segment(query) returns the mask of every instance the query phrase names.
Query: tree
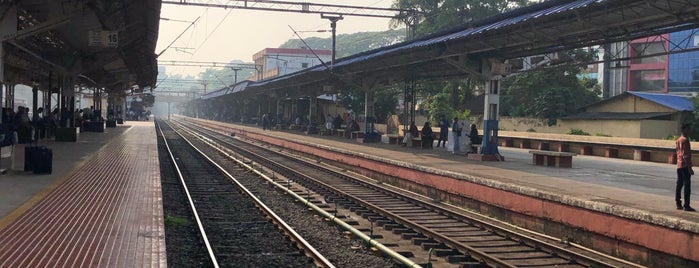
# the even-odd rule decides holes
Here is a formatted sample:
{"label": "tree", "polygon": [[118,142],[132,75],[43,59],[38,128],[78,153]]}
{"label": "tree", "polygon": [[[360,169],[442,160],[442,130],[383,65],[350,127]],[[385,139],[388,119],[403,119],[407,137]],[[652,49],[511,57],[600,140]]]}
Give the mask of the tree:
{"label": "tree", "polygon": [[388,116],[395,113],[398,100],[398,95],[400,94],[400,90],[395,87],[387,87],[383,88],[378,88],[373,96],[375,97],[374,110],[375,119],[377,123],[386,123],[385,121]]}
{"label": "tree", "polygon": [[[554,124],[557,118],[574,113],[579,108],[598,101],[601,90],[594,79],[579,79],[578,77],[584,66],[576,64],[562,64],[560,65],[547,67],[515,75],[503,80],[501,87],[503,91],[501,102],[501,111],[502,115],[536,117],[549,119],[549,124]],[[593,53],[579,50],[570,55],[574,62],[590,62]]]}
{"label": "tree", "polygon": [[[400,30],[388,30],[381,32],[362,32],[350,34],[341,34],[337,36],[336,45],[336,58],[340,58],[349,56],[366,51],[394,44],[403,40],[404,40],[404,31]],[[312,37],[308,38],[303,38],[311,49],[321,49],[328,50],[332,49],[332,42],[331,37],[325,38]],[[296,38],[294,39],[290,39],[280,45],[280,48],[305,48],[306,46],[300,39]]]}
{"label": "tree", "polygon": [[455,26],[461,26],[470,22],[525,6],[531,2],[524,0],[395,0],[393,6],[395,8],[415,10],[416,12],[412,14],[404,14],[403,16],[391,21],[391,27],[395,28],[405,24],[412,15],[417,25],[415,32],[416,36],[424,36],[451,28]]}

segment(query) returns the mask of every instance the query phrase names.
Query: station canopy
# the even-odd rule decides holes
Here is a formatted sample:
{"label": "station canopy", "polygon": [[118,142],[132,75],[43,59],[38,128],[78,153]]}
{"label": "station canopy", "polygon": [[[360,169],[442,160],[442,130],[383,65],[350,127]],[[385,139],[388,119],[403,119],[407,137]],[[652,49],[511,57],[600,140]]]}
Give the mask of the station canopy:
{"label": "station canopy", "polygon": [[332,67],[321,65],[294,73],[249,84],[246,91],[235,93],[239,95],[304,96],[331,92],[340,87],[359,87],[370,88],[377,85],[386,85],[407,80],[423,80],[480,75],[487,69],[483,64],[484,60],[493,60],[493,66],[509,59],[564,51],[572,49],[625,41],[698,27],[699,19],[699,0],[644,1],[640,0],[551,0],[462,25],[418,39],[380,48],[337,60]]}
{"label": "station canopy", "polygon": [[63,77],[72,77],[74,84],[103,88],[109,93],[113,91],[122,92],[126,89],[134,89],[138,91],[155,85],[157,70],[155,50],[158,34],[161,0],[120,1],[114,0],[74,0],[68,1],[48,0],[0,1],[0,35],[4,57],[3,82],[7,83],[33,85],[38,84],[40,88],[45,89],[50,85],[52,90],[59,87]]}

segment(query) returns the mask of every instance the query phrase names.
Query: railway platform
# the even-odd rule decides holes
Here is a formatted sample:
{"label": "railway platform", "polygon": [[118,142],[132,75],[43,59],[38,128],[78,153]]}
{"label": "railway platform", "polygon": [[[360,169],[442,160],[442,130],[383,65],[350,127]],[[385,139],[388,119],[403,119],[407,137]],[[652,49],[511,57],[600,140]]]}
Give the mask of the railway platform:
{"label": "railway platform", "polygon": [[[254,126],[215,122],[218,128],[242,136],[300,151],[331,161],[342,163],[355,170],[381,175],[398,176],[402,179],[390,181],[403,188],[408,188],[431,198],[455,204],[541,232],[554,233],[563,239],[617,255],[624,255],[641,263],[660,258],[657,252],[699,262],[699,213],[676,210],[674,200],[676,169],[672,164],[646,162],[579,155],[575,157],[573,168],[556,168],[533,165],[528,149],[500,147],[500,151],[507,161],[500,162],[483,162],[469,159],[463,155],[454,155],[441,148],[429,149],[409,148],[383,143],[360,143],[354,140],[331,136],[309,135],[295,131],[266,131]],[[699,206],[699,192],[695,189],[692,195],[695,207]]]}
{"label": "railway platform", "polygon": [[[89,132],[81,133],[77,142],[71,143],[43,141],[39,144],[53,149],[53,174],[39,175],[21,171],[23,163],[14,163],[14,169],[0,175],[0,267],[146,267],[166,267],[166,256],[159,165],[155,128],[152,122],[128,122],[124,125],[106,129],[104,133]],[[15,153],[23,153],[23,146],[18,146]],[[24,159],[21,155],[14,159]]]}

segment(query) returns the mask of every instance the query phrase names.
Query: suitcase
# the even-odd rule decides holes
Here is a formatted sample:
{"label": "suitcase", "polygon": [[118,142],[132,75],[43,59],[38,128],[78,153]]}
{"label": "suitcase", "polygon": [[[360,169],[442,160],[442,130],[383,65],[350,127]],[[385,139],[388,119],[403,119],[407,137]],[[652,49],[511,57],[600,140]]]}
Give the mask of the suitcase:
{"label": "suitcase", "polygon": [[36,161],[32,165],[32,170],[34,174],[52,174],[52,149],[43,146],[41,147],[34,147],[38,149],[34,153],[34,158]]}
{"label": "suitcase", "polygon": [[36,174],[48,174],[52,173],[52,149],[42,146],[29,146],[25,148],[25,156],[24,171],[31,171]]}
{"label": "suitcase", "polygon": [[24,150],[25,150],[24,163],[24,171],[33,171],[33,164],[35,163],[36,153],[37,152],[39,147],[35,146],[27,145]]}

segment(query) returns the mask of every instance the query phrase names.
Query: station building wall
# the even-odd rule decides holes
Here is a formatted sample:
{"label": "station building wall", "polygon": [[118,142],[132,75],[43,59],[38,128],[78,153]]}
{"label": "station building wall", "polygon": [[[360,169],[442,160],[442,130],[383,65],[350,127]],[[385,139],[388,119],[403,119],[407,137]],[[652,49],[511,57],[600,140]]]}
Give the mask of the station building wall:
{"label": "station building wall", "polygon": [[501,117],[499,124],[500,129],[505,131],[524,132],[532,131],[540,133],[564,134],[571,129],[580,129],[589,133],[593,136],[600,134],[615,137],[642,138],[653,139],[664,139],[670,135],[677,135],[677,130],[679,126],[678,120],[558,120],[556,125],[548,126],[546,119],[511,117]]}

